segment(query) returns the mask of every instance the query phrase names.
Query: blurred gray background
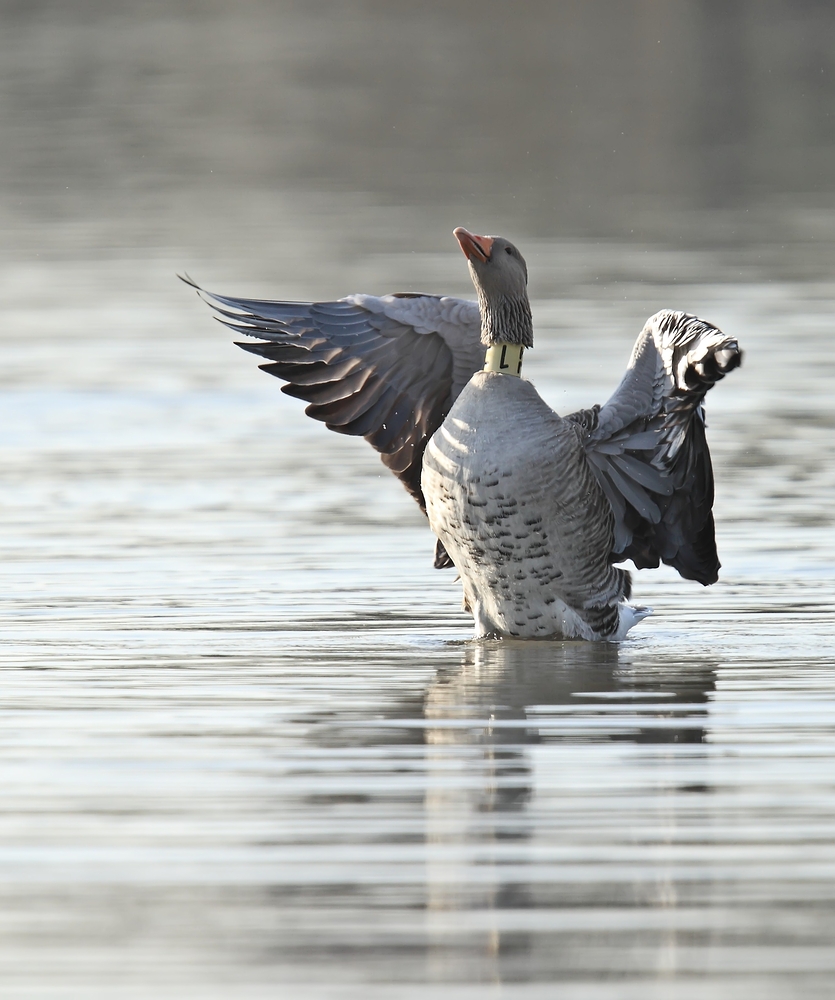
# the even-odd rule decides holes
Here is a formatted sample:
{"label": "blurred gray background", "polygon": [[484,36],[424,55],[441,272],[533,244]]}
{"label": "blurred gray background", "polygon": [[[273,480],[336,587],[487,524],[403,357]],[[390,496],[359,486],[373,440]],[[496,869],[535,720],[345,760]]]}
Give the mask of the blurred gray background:
{"label": "blurred gray background", "polygon": [[274,273],[313,245],[336,268],[339,255],[408,242],[414,249],[447,249],[452,222],[523,237],[588,236],[710,245],[781,244],[768,263],[780,271],[795,268],[791,244],[823,242],[818,259],[804,261],[809,277],[830,274],[835,180],[835,9],[825,0],[584,0],[505,2],[406,3],[399,0],[186,2],[4,1],[0,7],[0,104],[3,253],[12,261],[46,255],[121,254],[249,257]]}

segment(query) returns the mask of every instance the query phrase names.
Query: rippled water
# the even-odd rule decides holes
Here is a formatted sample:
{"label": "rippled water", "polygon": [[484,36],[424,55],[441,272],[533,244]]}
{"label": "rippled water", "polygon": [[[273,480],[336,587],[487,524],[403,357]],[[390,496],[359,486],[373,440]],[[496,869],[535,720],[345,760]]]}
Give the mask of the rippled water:
{"label": "rippled water", "polygon": [[[350,128],[323,136],[340,115],[323,101],[342,71],[338,58],[319,79],[320,53],[338,53],[346,23],[317,21],[319,7],[285,5],[280,68],[259,40],[265,5],[246,3],[239,23],[217,6],[196,31],[149,3],[120,64],[113,54],[123,21],[58,23],[58,7],[9,19],[0,114],[12,136],[0,278],[0,425],[2,593],[0,600],[0,981],[3,997],[579,998],[830,997],[835,965],[835,597],[833,332],[835,217],[826,198],[770,198],[758,208],[681,206],[676,216],[635,209],[644,234],[603,239],[530,220],[546,188],[527,186],[516,239],[529,260],[538,343],[525,368],[546,399],[562,412],[603,400],[616,384],[644,318],[665,305],[695,311],[740,338],[746,362],[708,397],[722,582],[705,590],[666,570],[637,574],[635,596],[656,610],[623,644],[473,642],[453,576],[431,569],[432,539],[416,507],[364,443],[327,433],[240,351],[174,273],[183,269],[219,292],[300,297],[419,288],[468,294],[466,270],[449,231],[491,212],[498,176],[475,172],[471,196],[439,139],[441,166],[424,183],[435,193],[448,170],[456,205],[426,195],[377,197],[368,143],[387,95],[367,90]],[[260,80],[288,73],[275,104],[298,115],[269,193],[250,149],[236,175],[230,151],[250,132],[272,153],[274,136],[237,117],[243,97],[269,108]],[[329,148],[339,151],[351,191],[327,178],[301,192],[298,177]],[[244,75],[226,107],[204,51]],[[368,3],[349,40],[373,50],[379,7]],[[147,174],[127,155],[145,117],[155,127],[137,147],[156,160]],[[227,166],[220,183],[191,172],[199,155]],[[473,50],[464,50],[455,82],[471,97]],[[217,125],[219,154],[198,134],[201,120]],[[676,158],[652,176],[669,195]],[[473,45],[502,21],[491,4]],[[185,133],[192,157],[181,163],[171,150]],[[763,147],[748,137],[739,162]],[[394,26],[415,26],[404,4]],[[38,149],[77,155],[44,161]],[[112,102],[130,122],[103,115]],[[677,218],[689,238],[671,239]],[[469,37],[455,18],[451,38]]]}
{"label": "rippled water", "polygon": [[[431,985],[444,996],[550,996],[556,983],[570,996],[650,996],[826,996],[834,970],[835,663],[831,435],[835,405],[826,393],[829,287],[810,303],[801,289],[691,288],[707,314],[739,334],[748,362],[712,394],[710,416],[717,470],[722,582],[706,591],[665,571],[639,574],[636,591],[656,612],[623,645],[472,643],[453,579],[430,569],[431,540],[416,509],[363,445],[316,426],[210,324],[204,308],[171,280],[156,306],[156,334],[114,337],[106,321],[86,333],[70,302],[55,307],[48,337],[24,352],[44,377],[21,370],[3,396],[3,727],[0,975],[24,996],[266,995],[418,997]],[[611,306],[603,299],[539,302],[543,344],[529,359],[529,373],[556,404],[600,400],[623,364],[642,305]],[[793,380],[787,385],[782,357],[785,315],[792,316]],[[591,337],[615,357],[590,367],[583,346]],[[25,318],[32,310],[12,287],[7,294]],[[131,300],[125,275],[110,280]]]}

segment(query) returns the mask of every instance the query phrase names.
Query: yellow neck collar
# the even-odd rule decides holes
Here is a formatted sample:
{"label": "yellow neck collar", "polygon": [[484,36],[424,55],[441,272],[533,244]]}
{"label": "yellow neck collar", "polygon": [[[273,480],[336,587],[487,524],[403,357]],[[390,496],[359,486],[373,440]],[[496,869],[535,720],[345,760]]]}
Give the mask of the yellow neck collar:
{"label": "yellow neck collar", "polygon": [[520,344],[512,344],[502,341],[490,346],[486,352],[484,371],[499,372],[519,377],[521,375],[522,357],[524,350],[524,346]]}

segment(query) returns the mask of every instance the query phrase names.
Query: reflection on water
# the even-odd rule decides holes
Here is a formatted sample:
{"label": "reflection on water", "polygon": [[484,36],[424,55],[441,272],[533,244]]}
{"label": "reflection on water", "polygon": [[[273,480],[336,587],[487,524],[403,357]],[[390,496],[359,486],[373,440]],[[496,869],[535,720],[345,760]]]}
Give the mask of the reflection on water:
{"label": "reflection on water", "polygon": [[[537,743],[555,739],[605,738],[655,742],[702,742],[706,700],[713,689],[713,668],[689,663],[684,669],[670,666],[663,679],[655,674],[647,677],[635,668],[627,650],[618,644],[540,643],[474,643],[459,672],[448,677],[440,676],[428,695],[426,716],[443,726],[443,719],[452,720],[458,711],[466,718],[486,712],[491,720],[490,731],[500,742],[502,733],[512,735],[512,741]],[[654,725],[661,720],[681,720],[681,728]],[[640,721],[647,705],[635,706],[647,698],[649,707],[645,730]]]}
{"label": "reflection on water", "polygon": [[[713,689],[712,670],[669,673],[664,685],[633,670],[617,645],[490,643],[471,644],[457,669],[440,672],[427,692],[425,712],[428,782],[425,802],[428,846],[434,858],[427,867],[431,973],[439,979],[461,976],[461,948],[482,948],[488,959],[480,977],[498,982],[562,978],[591,971],[572,955],[598,928],[572,926],[578,910],[609,892],[621,907],[647,907],[646,886],[613,884],[604,889],[617,857],[600,845],[618,810],[608,789],[595,788],[589,778],[591,745],[625,740],[651,743],[702,742],[708,693]],[[597,829],[593,842],[567,844],[591,819]],[[598,866],[590,901],[578,883],[595,862]],[[551,943],[543,949],[542,925],[536,917],[548,911]],[[623,956],[610,955],[604,975],[617,970]],[[562,743],[559,763],[541,749]],[[582,745],[585,752],[564,754],[565,744]],[[618,931],[630,948],[628,919]],[[552,774],[554,765],[571,767],[571,774]],[[554,927],[554,913],[565,915]],[[540,952],[554,951],[546,961]]]}
{"label": "reflection on water", "polygon": [[[0,15],[0,263],[0,568],[0,980],[3,998],[372,998],[771,998],[831,996],[835,929],[835,577],[832,317],[835,312],[831,4],[595,2],[455,4],[267,2],[115,3],[7,3]],[[472,642],[454,578],[431,569],[432,544],[421,515],[363,442],[327,434],[253,366],[172,275],[183,267],[217,290],[300,298],[403,289],[473,294],[450,231],[457,223],[510,234],[529,259],[538,340],[528,368],[541,393],[563,413],[604,400],[617,383],[643,320],[662,306],[694,310],[740,338],[746,366],[708,399],[722,582],[706,591],[665,571],[637,575],[636,597],[657,609],[624,644]]]}

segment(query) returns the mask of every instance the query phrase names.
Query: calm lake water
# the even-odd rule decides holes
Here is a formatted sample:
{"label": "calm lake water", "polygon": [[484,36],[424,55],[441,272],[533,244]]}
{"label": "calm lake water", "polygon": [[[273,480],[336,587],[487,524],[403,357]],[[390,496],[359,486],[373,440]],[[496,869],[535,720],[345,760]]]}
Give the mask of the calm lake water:
{"label": "calm lake water", "polygon": [[[669,5],[662,25],[654,4],[532,5],[505,50],[513,82],[477,84],[472,67],[499,50],[507,16],[497,4],[430,5],[421,20],[406,6],[252,3],[234,15],[209,2],[200,18],[186,5],[8,5],[0,38],[3,213],[0,354],[0,630],[0,981],[4,998],[569,998],[573,1000],[830,997],[835,966],[835,394],[835,191],[826,179],[833,152],[831,56],[816,45],[835,19],[822,5],[794,17],[788,5]],[[174,274],[183,270],[218,292],[294,298],[419,289],[470,295],[469,277],[450,230],[459,224],[510,235],[529,259],[537,341],[525,371],[559,412],[603,401],[616,385],[644,319],[662,306],[693,310],[739,338],[746,362],[708,397],[722,581],[706,590],[665,570],[637,574],[635,599],[656,609],[623,644],[474,642],[452,575],[431,569],[433,540],[418,510],[364,442],[328,434],[246,356]],[[705,83],[718,62],[711,38],[746,55],[712,91]],[[626,29],[644,46],[640,73],[614,58]],[[687,39],[699,88],[669,74]],[[601,157],[622,131],[626,172]],[[536,46],[544,22],[557,49],[553,58]],[[563,143],[541,127],[546,108]]]}

